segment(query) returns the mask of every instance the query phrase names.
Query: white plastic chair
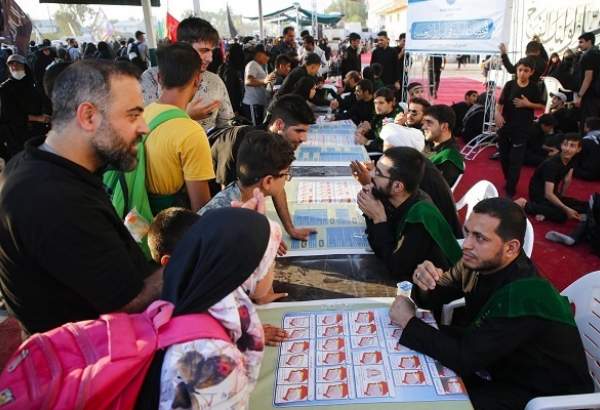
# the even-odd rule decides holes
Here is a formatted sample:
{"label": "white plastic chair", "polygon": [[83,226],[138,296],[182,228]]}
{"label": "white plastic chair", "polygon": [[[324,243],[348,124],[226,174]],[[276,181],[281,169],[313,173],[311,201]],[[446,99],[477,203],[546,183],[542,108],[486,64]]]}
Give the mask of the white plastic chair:
{"label": "white plastic chair", "polygon": [[464,171],[462,174],[460,174],[454,183],[451,188],[451,190],[453,193],[460,182],[464,175]]}
{"label": "white plastic chair", "polygon": [[[466,302],[464,297],[453,301],[447,304],[443,305],[442,310],[441,322],[445,325],[450,325],[452,321],[454,309],[465,306]],[[523,249],[527,257],[531,257],[533,249],[534,241],[534,232],[533,227],[529,219],[526,219],[526,229],[524,241],[523,245]],[[458,239],[457,240],[462,249],[463,239]]]}
{"label": "white plastic chair", "polygon": [[529,401],[524,410],[580,409],[600,408],[600,285],[600,271],[595,271],[582,277],[563,290],[562,295],[568,297],[569,301],[575,305],[575,319],[587,358],[588,367],[594,383],[595,393],[575,395],[552,396],[535,398]]}
{"label": "white plastic chair", "polygon": [[467,206],[467,211],[465,219],[467,219],[470,215],[474,206],[479,202],[484,199],[489,198],[498,197],[498,192],[495,186],[489,181],[485,180],[481,180],[469,189],[463,197],[456,203],[456,207],[457,211],[461,209],[465,206]]}
{"label": "white plastic chair", "polygon": [[552,100],[552,98],[550,97],[550,93],[554,93],[558,92],[560,88],[563,88],[559,80],[553,77],[543,77],[543,81],[548,95],[547,98],[546,108],[545,109],[545,113],[549,113]]}

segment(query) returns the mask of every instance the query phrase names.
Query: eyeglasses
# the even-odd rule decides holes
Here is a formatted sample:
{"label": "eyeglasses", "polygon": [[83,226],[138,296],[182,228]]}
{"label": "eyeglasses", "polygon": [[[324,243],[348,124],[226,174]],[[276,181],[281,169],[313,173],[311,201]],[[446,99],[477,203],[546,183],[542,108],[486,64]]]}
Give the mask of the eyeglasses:
{"label": "eyeglasses", "polygon": [[408,110],[408,113],[411,114],[416,115],[420,113],[416,110]]}
{"label": "eyeglasses", "polygon": [[287,182],[291,181],[292,178],[292,174],[290,173],[279,173],[281,174],[273,175],[274,179],[275,178],[285,177],[285,179]]}
{"label": "eyeglasses", "polygon": [[393,178],[389,176],[383,175],[379,168],[376,166],[375,165],[374,171],[374,175],[377,177],[379,177],[392,180]]}

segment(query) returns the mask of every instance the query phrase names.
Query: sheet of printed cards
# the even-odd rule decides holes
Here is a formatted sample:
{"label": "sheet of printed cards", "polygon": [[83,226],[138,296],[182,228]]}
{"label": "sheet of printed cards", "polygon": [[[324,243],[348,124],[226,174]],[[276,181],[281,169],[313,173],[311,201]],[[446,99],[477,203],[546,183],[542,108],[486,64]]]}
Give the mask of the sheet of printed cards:
{"label": "sheet of printed cards", "polygon": [[[286,313],[283,318],[283,326],[289,334],[289,339],[280,346],[274,391],[274,403],[276,407],[392,402],[422,402],[448,400],[468,400],[462,380],[453,372],[431,358],[398,344],[402,330],[391,324],[387,308],[335,312],[312,312]],[[437,327],[433,316],[428,311],[418,311],[416,315],[432,326]]]}

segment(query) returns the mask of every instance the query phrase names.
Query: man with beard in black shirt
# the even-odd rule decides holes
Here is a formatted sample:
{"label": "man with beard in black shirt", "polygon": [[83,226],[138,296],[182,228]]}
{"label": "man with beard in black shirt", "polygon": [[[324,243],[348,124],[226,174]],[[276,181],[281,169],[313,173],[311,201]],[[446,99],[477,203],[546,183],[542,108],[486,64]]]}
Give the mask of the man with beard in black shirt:
{"label": "man with beard in black shirt", "polygon": [[583,52],[579,65],[580,69],[579,77],[582,82],[575,98],[575,105],[580,106],[580,130],[583,131],[585,120],[589,117],[596,117],[600,116],[600,51],[595,45],[595,35],[591,32],[582,34],[579,38],[579,47]]}
{"label": "man with beard in black shirt", "polygon": [[396,49],[389,46],[389,39],[386,31],[380,31],[377,36],[377,48],[373,51],[370,64],[378,63],[382,66],[383,70],[381,78],[385,86],[394,86],[396,79],[397,62],[398,54]]}
{"label": "man with beard in black shirt", "polygon": [[349,40],[349,45],[344,51],[342,56],[341,67],[341,74],[343,78],[345,77],[348,72],[352,71],[361,72],[361,68],[362,66],[360,58],[360,44],[361,38],[359,34],[355,33],[351,33],[348,38]]}
{"label": "man with beard in black shirt", "polygon": [[541,396],[588,393],[593,392],[594,386],[588,370],[585,354],[569,302],[545,279],[541,277],[522,249],[526,228],[526,219],[521,209],[509,200],[500,198],[489,198],[478,203],[465,224],[465,235],[461,261],[448,271],[429,261],[420,264],[414,272],[412,298],[419,307],[436,311],[451,301],[464,297],[466,301],[464,312],[465,326],[441,326],[437,329],[415,317],[415,306],[409,298],[398,296],[390,309],[390,320],[403,329],[399,344],[429,356],[457,373],[465,383],[469,397],[475,409],[523,409],[530,399]]}

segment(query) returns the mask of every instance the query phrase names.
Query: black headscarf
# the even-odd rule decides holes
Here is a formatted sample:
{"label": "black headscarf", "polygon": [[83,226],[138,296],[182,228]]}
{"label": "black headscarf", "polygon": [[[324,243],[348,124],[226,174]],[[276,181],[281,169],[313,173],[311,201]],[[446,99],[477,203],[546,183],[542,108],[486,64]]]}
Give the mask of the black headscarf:
{"label": "black headscarf", "polygon": [[[237,208],[222,208],[206,212],[188,231],[176,247],[165,270],[163,288],[161,299],[172,302],[175,306],[174,316],[204,312],[242,285],[259,265],[267,248],[270,236],[270,226],[266,217],[253,211]],[[161,370],[165,352],[159,350],[154,358],[136,404],[137,409],[157,409],[159,404]]]}

